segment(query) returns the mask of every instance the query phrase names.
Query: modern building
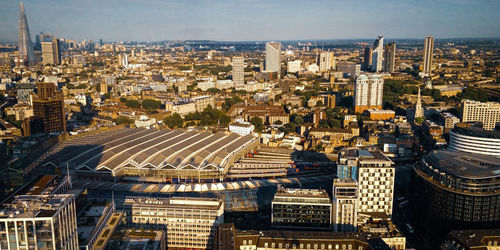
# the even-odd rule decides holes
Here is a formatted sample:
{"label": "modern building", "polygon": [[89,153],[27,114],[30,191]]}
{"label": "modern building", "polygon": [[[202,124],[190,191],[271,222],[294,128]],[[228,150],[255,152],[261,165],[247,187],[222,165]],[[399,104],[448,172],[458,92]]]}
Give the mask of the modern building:
{"label": "modern building", "polygon": [[445,133],[450,133],[448,132],[456,126],[454,125],[460,122],[460,119],[454,115],[448,112],[445,112],[441,113],[441,120],[444,125]]}
{"label": "modern building", "polygon": [[275,194],[271,204],[272,208],[272,216],[271,218],[273,227],[280,228],[291,228],[314,229],[330,229],[331,227],[332,203],[326,191],[317,189],[288,189],[279,187]]}
{"label": "modern building", "polygon": [[268,72],[276,72],[278,75],[278,79],[281,73],[281,43],[277,42],[267,42],[265,48],[265,71]]}
{"label": "modern building", "polygon": [[375,72],[379,72],[383,70],[383,64],[384,44],[383,46],[384,41],[383,36],[379,36],[375,41],[373,47],[372,59],[371,70]]}
{"label": "modern building", "polygon": [[469,250],[480,249],[495,250],[500,248],[500,230],[498,227],[497,229],[475,230],[454,230],[449,233],[441,246],[441,249],[456,250]]}
{"label": "modern building", "polygon": [[61,132],[66,131],[66,121],[64,107],[64,99],[62,93],[58,91],[53,83],[41,82],[37,84],[38,95],[33,97],[33,110],[34,114],[33,118],[32,133],[40,132],[44,133]]}
{"label": "modern building", "polygon": [[27,66],[32,66],[36,64],[34,50],[30,32],[29,27],[27,20],[23,3],[20,3],[20,15],[18,35],[18,46],[19,58],[21,61],[21,63]]}
{"label": "modern building", "polygon": [[344,72],[355,78],[361,74],[361,65],[359,64],[354,63],[350,62],[340,62],[336,64],[337,68],[336,71],[340,72]]}
{"label": "modern building", "polygon": [[302,61],[300,60],[293,60],[295,61],[291,61],[287,62],[287,72],[290,73],[294,73],[299,72],[302,68]]}
{"label": "modern building", "polygon": [[392,42],[385,46],[384,57],[384,72],[393,73],[395,72],[395,68],[396,48],[396,43],[394,42]]}
{"label": "modern building", "polygon": [[450,139],[448,149],[449,151],[453,151],[479,154],[497,157],[500,157],[500,131],[497,130],[493,131],[486,130],[480,127],[480,124],[466,123],[457,123],[454,128],[450,132]]}
{"label": "modern building", "polygon": [[371,70],[372,60],[373,49],[371,47],[367,46],[364,48],[363,63],[363,70],[368,71],[370,71]]}
{"label": "modern building", "polygon": [[244,57],[233,57],[232,62],[232,78],[234,86],[235,87],[238,85],[243,85],[244,83]]}
{"label": "modern building", "polygon": [[333,216],[332,221],[334,228],[334,232],[354,232],[357,230],[358,210],[358,183],[353,179],[335,179],[333,183]]}
{"label": "modern building", "polygon": [[60,194],[58,195],[23,195],[15,196],[14,200],[7,204],[5,204],[0,212],[0,249],[60,249],[75,250],[79,249],[78,244],[78,236],[77,229],[75,199],[73,194]]}
{"label": "modern building", "polygon": [[123,205],[123,209],[130,210],[127,214],[129,223],[136,226],[157,229],[166,229],[167,233],[166,236],[167,240],[166,244],[168,249],[212,249],[215,232],[219,224],[224,223],[224,205],[223,200],[212,198],[191,198],[187,197],[155,198],[132,197],[126,199]]}
{"label": "modern building", "polygon": [[432,68],[433,59],[434,45],[434,39],[432,36],[428,36],[425,38],[424,49],[424,59],[423,73],[428,74],[428,75],[431,74]]}
{"label": "modern building", "polygon": [[[382,152],[377,149],[345,148],[339,154],[339,163],[343,163],[346,174],[341,174],[348,178],[357,179],[359,190],[358,207],[358,213],[368,213],[381,212],[392,216],[394,188],[395,172],[392,161],[385,156]],[[352,177],[357,172],[357,178]]]}
{"label": "modern building", "polygon": [[330,70],[335,69],[335,63],[334,52],[321,52],[319,56],[319,71],[321,72],[325,72]]}
{"label": "modern building", "polygon": [[382,109],[383,87],[384,82],[383,78],[379,75],[361,75],[356,78],[354,89],[354,107],[356,113],[361,113],[366,110],[371,108],[378,109]]}
{"label": "modern building", "polygon": [[444,237],[452,229],[483,229],[499,227],[500,219],[500,211],[499,207],[500,197],[500,158],[486,155],[447,151],[432,151],[423,158],[421,162],[413,167],[410,185],[410,207],[417,216],[416,221],[428,231],[434,232],[433,235]]}
{"label": "modern building", "polygon": [[240,121],[239,122],[231,123],[229,126],[228,130],[239,135],[244,136],[251,134],[254,130],[254,125],[248,122]]}
{"label": "modern building", "polygon": [[488,102],[484,103],[478,101],[468,100],[467,99],[462,101],[462,122],[480,122],[483,124],[483,128],[487,130],[492,130],[495,128],[496,124],[500,122],[500,103],[494,102]]}
{"label": "modern building", "polygon": [[57,65],[61,64],[61,54],[59,40],[55,37],[52,41],[48,42],[41,42],[42,54],[42,64],[45,65],[49,64],[50,65]]}

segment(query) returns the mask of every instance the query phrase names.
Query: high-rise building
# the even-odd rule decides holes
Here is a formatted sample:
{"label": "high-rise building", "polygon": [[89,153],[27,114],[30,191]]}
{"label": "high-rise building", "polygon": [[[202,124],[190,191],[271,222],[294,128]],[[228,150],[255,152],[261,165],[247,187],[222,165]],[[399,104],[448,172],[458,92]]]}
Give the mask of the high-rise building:
{"label": "high-rise building", "polygon": [[320,72],[325,72],[330,70],[335,69],[335,63],[334,52],[321,52],[319,56],[319,66]]}
{"label": "high-rise building", "polygon": [[167,247],[170,249],[184,249],[188,248],[195,249],[211,249],[213,245],[213,241],[218,225],[224,223],[224,204],[222,200],[213,198],[199,198],[183,197],[161,198],[146,198],[138,197],[134,198],[127,198],[123,205],[131,208],[131,223],[138,226],[159,229],[166,229],[167,233]]}
{"label": "high-rise building", "polygon": [[128,55],[126,54],[118,54],[118,65],[123,67],[127,67],[128,65]]}
{"label": "high-rise building", "polygon": [[287,64],[287,72],[290,73],[295,73],[301,70],[302,66],[302,61],[300,60],[296,60],[292,61],[288,61]]}
{"label": "high-rise building", "polygon": [[355,78],[361,74],[361,65],[359,64],[354,63],[350,62],[340,62],[336,64],[336,71],[340,72],[344,72],[349,74],[350,76]]}
{"label": "high-rise building", "polygon": [[272,223],[273,227],[282,228],[298,228],[327,229],[331,228],[331,224],[332,204],[329,196],[324,190],[314,189],[288,189],[279,187],[272,201]]}
{"label": "high-rise building", "polygon": [[375,72],[378,72],[382,71],[383,67],[383,59],[384,47],[383,43],[384,41],[383,36],[379,36],[375,41],[373,46],[372,61],[371,69]]}
{"label": "high-rise building", "polygon": [[421,102],[421,91],[420,86],[418,92],[416,107],[415,108],[414,121],[416,121],[416,120],[424,117],[424,113]]}
{"label": "high-rise building", "polygon": [[364,70],[369,71],[371,70],[372,60],[373,49],[371,47],[367,46],[364,49],[363,67]]}
{"label": "high-rise building", "polygon": [[488,130],[492,130],[495,128],[496,124],[500,122],[500,103],[492,102],[487,102],[485,103],[477,101],[469,100],[462,100],[462,122],[481,122],[484,129]]}
{"label": "high-rise building", "polygon": [[377,109],[382,109],[383,86],[384,80],[380,75],[361,75],[356,78],[354,90],[354,105],[356,113],[361,113],[366,110],[374,108]]}
{"label": "high-rise building", "polygon": [[386,45],[384,53],[384,72],[394,73],[395,67],[396,47],[396,43],[394,42],[392,42],[387,45]]}
{"label": "high-rise building", "polygon": [[34,50],[32,41],[26,16],[23,3],[20,3],[20,14],[19,27],[18,36],[19,34],[18,43],[19,57],[23,64],[28,66],[32,66],[36,63],[35,60]]}
{"label": "high-rise building", "polygon": [[334,207],[333,218],[334,232],[352,232],[356,231],[357,224],[358,210],[358,184],[356,180],[350,179],[335,179],[333,185],[333,201]]}
{"label": "high-rise building", "polygon": [[266,42],[266,47],[265,54],[266,52],[265,61],[265,71],[268,72],[276,72],[278,75],[278,79],[281,73],[281,43],[277,42],[269,42],[267,44]]}
{"label": "high-rise building", "polygon": [[0,249],[54,249],[75,250],[79,249],[78,244],[78,236],[76,218],[76,211],[74,195],[70,194],[59,194],[55,195],[20,195],[15,197],[13,201],[8,204],[4,204],[4,208],[0,212]]}
{"label": "high-rise building", "polygon": [[34,123],[31,127],[33,132],[42,132],[46,133],[57,132],[61,132],[66,130],[66,124],[64,108],[64,99],[62,93],[58,92],[55,87],[54,83],[50,83],[40,82],[37,86],[38,95],[33,98],[33,106],[34,114],[33,121]]}
{"label": "high-rise building", "polygon": [[433,57],[434,47],[434,39],[432,36],[428,36],[425,38],[424,51],[424,59],[423,73],[430,74],[432,70]]}
{"label": "high-rise building", "polygon": [[57,65],[61,63],[61,56],[59,40],[55,37],[52,41],[48,42],[41,42],[42,52],[42,61],[43,65],[49,64],[53,65]]}
{"label": "high-rise building", "polygon": [[233,83],[234,87],[245,84],[244,83],[244,57],[233,57],[232,62],[232,73]]}

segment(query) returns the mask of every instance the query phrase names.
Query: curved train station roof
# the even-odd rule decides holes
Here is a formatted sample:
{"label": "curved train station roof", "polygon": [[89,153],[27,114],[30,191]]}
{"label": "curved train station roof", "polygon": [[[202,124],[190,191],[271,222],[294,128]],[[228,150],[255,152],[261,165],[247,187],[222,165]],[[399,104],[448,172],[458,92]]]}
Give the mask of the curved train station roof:
{"label": "curved train station roof", "polygon": [[123,128],[76,138],[60,143],[45,155],[41,161],[42,165],[51,164],[64,167],[67,163],[72,169],[91,171],[108,171],[115,172],[126,166],[132,166],[139,169],[176,169],[213,170],[226,169],[230,158],[256,141],[257,139],[250,135],[242,137],[234,133],[226,132],[211,133],[206,131],[163,130],[139,128]]}

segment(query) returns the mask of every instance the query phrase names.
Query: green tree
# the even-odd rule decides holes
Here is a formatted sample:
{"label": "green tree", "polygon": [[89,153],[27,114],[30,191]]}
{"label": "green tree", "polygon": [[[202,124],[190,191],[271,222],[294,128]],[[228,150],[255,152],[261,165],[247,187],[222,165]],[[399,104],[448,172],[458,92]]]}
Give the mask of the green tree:
{"label": "green tree", "polygon": [[273,124],[276,125],[281,125],[284,123],[280,120],[275,121]]}
{"label": "green tree", "polygon": [[255,116],[250,119],[250,123],[253,124],[256,130],[256,131],[261,132],[263,128],[263,120],[259,117]]}
{"label": "green tree", "polygon": [[215,88],[209,88],[207,91],[213,94],[219,93],[221,91],[219,89]]}
{"label": "green tree", "polygon": [[167,117],[163,120],[164,124],[165,124],[170,128],[182,128],[183,124],[183,120],[181,116],[177,113],[173,113],[171,116]]}
{"label": "green tree", "polygon": [[322,101],[318,101],[316,104],[316,108],[317,107],[323,106],[323,102]]}
{"label": "green tree", "polygon": [[125,103],[126,106],[132,108],[140,108],[140,104],[139,101],[135,100],[127,100]]}
{"label": "green tree", "polygon": [[121,116],[115,119],[113,119],[114,122],[118,124],[122,124],[129,125],[135,122],[133,120],[123,116]]}
{"label": "green tree", "polygon": [[304,120],[303,119],[300,115],[296,115],[293,120],[293,122],[298,125],[299,125],[303,124]]}
{"label": "green tree", "polygon": [[147,99],[142,101],[142,107],[147,110],[152,110],[159,109],[161,106],[161,102],[156,100]]}
{"label": "green tree", "polygon": [[103,96],[104,99],[110,99],[111,95],[110,93],[105,93]]}

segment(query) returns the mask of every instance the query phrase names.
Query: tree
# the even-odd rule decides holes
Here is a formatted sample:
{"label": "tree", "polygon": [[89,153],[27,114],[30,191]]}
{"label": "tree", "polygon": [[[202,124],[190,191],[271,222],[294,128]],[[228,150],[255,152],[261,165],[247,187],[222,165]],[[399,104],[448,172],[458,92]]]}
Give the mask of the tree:
{"label": "tree", "polygon": [[161,106],[161,102],[159,101],[148,99],[142,101],[142,107],[145,109],[150,110],[159,109]]}
{"label": "tree", "polygon": [[164,124],[165,124],[170,128],[181,128],[183,125],[183,120],[181,116],[177,113],[173,113],[171,116],[167,117],[163,120]]}
{"label": "tree", "polygon": [[284,123],[280,120],[275,121],[273,124],[276,125],[281,125]]}
{"label": "tree", "polygon": [[110,93],[105,93],[103,96],[104,99],[110,99],[111,95]]}
{"label": "tree", "polygon": [[207,91],[213,94],[219,93],[221,91],[219,89],[215,88],[209,88]]}
{"label": "tree", "polygon": [[294,123],[298,125],[300,125],[304,122],[303,118],[299,115],[296,115],[293,120]]}
{"label": "tree", "polygon": [[250,123],[253,124],[257,132],[258,130],[258,132],[262,131],[263,127],[263,120],[259,117],[255,116],[250,119]]}
{"label": "tree", "polygon": [[120,102],[124,103],[128,100],[126,98],[122,97],[120,98]]}
{"label": "tree", "polygon": [[126,100],[125,104],[127,107],[134,108],[140,108],[140,103],[136,100]]}
{"label": "tree", "polygon": [[316,104],[316,108],[317,107],[323,106],[323,102],[322,101],[318,101]]}
{"label": "tree", "polygon": [[133,123],[134,123],[134,121],[126,117],[122,116],[119,117],[115,119],[113,119],[114,122],[118,124],[122,124],[129,125]]}
{"label": "tree", "polygon": [[228,115],[225,114],[221,116],[219,120],[220,125],[224,126],[228,126],[231,121],[231,117]]}

